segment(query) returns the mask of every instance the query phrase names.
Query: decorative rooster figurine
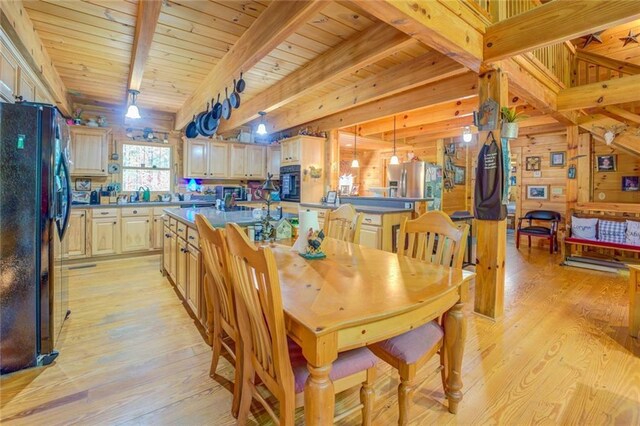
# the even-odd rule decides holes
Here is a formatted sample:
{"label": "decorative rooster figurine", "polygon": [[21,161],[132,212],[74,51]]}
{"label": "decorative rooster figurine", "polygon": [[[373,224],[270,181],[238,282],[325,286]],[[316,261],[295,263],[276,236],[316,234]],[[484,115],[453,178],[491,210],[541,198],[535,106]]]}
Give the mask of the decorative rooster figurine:
{"label": "decorative rooster figurine", "polygon": [[310,228],[307,234],[307,238],[306,257],[313,258],[323,258],[326,256],[321,249],[322,243],[325,237],[323,230],[315,231]]}

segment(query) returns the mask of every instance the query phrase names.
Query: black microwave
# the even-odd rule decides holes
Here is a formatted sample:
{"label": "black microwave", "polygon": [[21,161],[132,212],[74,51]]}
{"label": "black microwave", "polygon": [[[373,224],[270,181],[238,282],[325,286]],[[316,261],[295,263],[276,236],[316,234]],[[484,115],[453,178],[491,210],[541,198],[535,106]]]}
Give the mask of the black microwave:
{"label": "black microwave", "polygon": [[280,169],[281,191],[281,200],[286,201],[299,202],[301,195],[301,165],[293,165],[291,166],[282,166]]}
{"label": "black microwave", "polygon": [[235,201],[246,201],[246,192],[244,188],[239,186],[216,186],[215,189],[216,199],[224,200],[227,195],[235,195]]}

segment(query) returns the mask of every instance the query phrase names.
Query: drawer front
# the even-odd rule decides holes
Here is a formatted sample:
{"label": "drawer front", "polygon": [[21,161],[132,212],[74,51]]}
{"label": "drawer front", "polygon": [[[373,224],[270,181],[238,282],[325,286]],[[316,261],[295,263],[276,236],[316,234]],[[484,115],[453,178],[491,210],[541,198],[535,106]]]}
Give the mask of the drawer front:
{"label": "drawer front", "polygon": [[300,207],[300,211],[303,212],[308,210],[313,212],[317,212],[318,214],[318,218],[320,219],[324,219],[326,214],[327,209],[321,209],[304,207]]}
{"label": "drawer front", "polygon": [[164,210],[169,207],[176,207],[174,206],[168,206],[164,207],[153,207],[153,212],[154,216],[160,216],[165,214]]}
{"label": "drawer front", "polygon": [[176,230],[175,232],[179,235],[177,236],[179,236],[185,240],[187,239],[187,228],[188,228],[184,223],[178,222],[177,221]]}
{"label": "drawer front", "polygon": [[199,248],[199,236],[197,230],[194,228],[189,227],[187,230],[187,242],[197,248]]}
{"label": "drawer front", "polygon": [[365,225],[382,226],[382,216],[380,215],[364,214],[363,221],[362,223]]}
{"label": "drawer front", "polygon": [[117,217],[118,215],[118,209],[116,208],[98,208],[94,209],[92,217],[95,219],[96,218],[110,218]]}
{"label": "drawer front", "polygon": [[170,228],[173,232],[177,232],[177,220],[173,218],[170,218],[169,222],[169,226]]}
{"label": "drawer front", "polygon": [[150,208],[128,207],[126,208],[122,208],[121,211],[121,215],[124,216],[128,217],[135,216],[148,216],[150,212]]}

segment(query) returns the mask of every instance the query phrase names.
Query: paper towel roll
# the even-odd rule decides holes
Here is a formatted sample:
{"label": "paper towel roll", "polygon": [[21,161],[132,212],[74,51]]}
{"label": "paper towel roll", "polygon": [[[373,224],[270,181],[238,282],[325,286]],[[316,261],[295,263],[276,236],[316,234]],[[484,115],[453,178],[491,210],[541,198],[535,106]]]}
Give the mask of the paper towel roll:
{"label": "paper towel roll", "polygon": [[299,229],[298,233],[299,235],[295,243],[292,247],[292,251],[296,251],[299,253],[305,253],[307,245],[307,236],[310,228],[311,230],[316,231],[320,229],[318,219],[318,211],[313,211],[308,210],[304,211],[299,211],[298,215],[299,217]]}

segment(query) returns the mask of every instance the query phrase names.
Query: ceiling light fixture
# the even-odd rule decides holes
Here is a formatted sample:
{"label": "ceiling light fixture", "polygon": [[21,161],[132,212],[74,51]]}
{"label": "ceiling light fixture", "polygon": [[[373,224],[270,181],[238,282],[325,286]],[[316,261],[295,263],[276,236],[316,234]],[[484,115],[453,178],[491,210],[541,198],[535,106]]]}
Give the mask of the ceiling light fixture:
{"label": "ceiling light fixture", "polygon": [[357,126],[354,126],[354,158],[351,165],[352,168],[359,168],[359,162],[357,158]]}
{"label": "ceiling light fixture", "polygon": [[465,126],[463,130],[462,138],[464,142],[468,143],[471,142],[472,138],[472,132],[470,126]]}
{"label": "ceiling light fixture", "polygon": [[393,165],[398,165],[399,163],[399,159],[397,155],[396,154],[396,118],[394,114],[393,123],[393,154],[391,158],[390,159],[390,164]]}
{"label": "ceiling light fixture", "polygon": [[266,135],[267,133],[266,127],[264,123],[264,117],[266,114],[266,112],[262,111],[258,112],[258,113],[261,117],[261,121],[257,128],[256,133],[259,135]]}
{"label": "ceiling light fixture", "polygon": [[140,119],[141,117],[140,115],[138,106],[136,104],[137,97],[140,92],[137,90],[130,89],[128,92],[131,96],[131,101],[129,105],[125,116],[126,118],[135,119]]}

